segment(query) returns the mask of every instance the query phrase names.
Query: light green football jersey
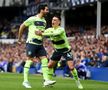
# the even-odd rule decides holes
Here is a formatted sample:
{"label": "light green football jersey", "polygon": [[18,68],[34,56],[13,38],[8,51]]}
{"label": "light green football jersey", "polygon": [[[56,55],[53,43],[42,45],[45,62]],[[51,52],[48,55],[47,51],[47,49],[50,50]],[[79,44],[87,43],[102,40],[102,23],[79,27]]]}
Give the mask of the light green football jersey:
{"label": "light green football jersey", "polygon": [[42,44],[43,37],[35,34],[36,29],[37,30],[41,30],[44,31],[46,26],[46,20],[44,18],[40,18],[37,16],[33,16],[29,18],[25,21],[24,20],[24,25],[28,27],[28,35],[26,43],[27,41],[27,43],[38,44]]}
{"label": "light green football jersey", "polygon": [[70,46],[64,29],[65,28],[59,27],[56,29],[52,28],[48,28],[48,29],[44,31],[43,35],[48,36],[50,36],[50,38],[53,44],[55,49],[62,49],[66,48],[70,49]]}

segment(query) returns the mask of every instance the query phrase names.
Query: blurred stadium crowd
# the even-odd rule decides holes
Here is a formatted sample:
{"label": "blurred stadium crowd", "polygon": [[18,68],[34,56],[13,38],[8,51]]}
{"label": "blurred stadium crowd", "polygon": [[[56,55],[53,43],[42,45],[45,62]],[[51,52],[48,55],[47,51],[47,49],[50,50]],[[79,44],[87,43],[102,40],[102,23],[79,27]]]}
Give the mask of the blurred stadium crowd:
{"label": "blurred stadium crowd", "polygon": [[[101,36],[98,38],[96,38],[96,29],[95,25],[86,25],[86,24],[82,26],[80,25],[76,25],[70,26],[72,25],[66,25],[66,33],[69,38],[69,41],[72,48],[72,51],[75,63],[76,63],[76,68],[78,68],[78,70],[80,65],[81,65],[85,67],[87,66],[98,67],[108,67],[108,24],[102,25],[101,32]],[[0,70],[4,72],[16,72],[20,73],[22,72],[24,63],[27,57],[26,58],[25,45],[25,41],[24,43],[20,45],[15,42],[11,43],[3,43],[2,41],[5,39],[9,40],[10,39],[17,39],[18,33],[18,29],[20,24],[25,18],[26,17],[20,16],[14,16],[14,18],[10,20],[7,19],[9,18],[0,18],[0,42]],[[53,48],[51,42],[45,38],[44,43],[44,45],[48,53],[48,57],[50,57],[53,51]],[[32,67],[38,68],[35,66],[38,64],[34,63]],[[23,37],[26,39],[27,34],[25,31],[25,35]],[[17,71],[17,67],[18,68],[21,67],[21,70],[19,71]],[[37,57],[35,61],[34,59],[34,62],[38,62],[39,64]],[[62,60],[63,61],[65,60],[62,58],[60,63],[62,64]],[[60,65],[59,68],[60,66],[62,67],[64,65]],[[23,19],[21,18],[23,17]]]}

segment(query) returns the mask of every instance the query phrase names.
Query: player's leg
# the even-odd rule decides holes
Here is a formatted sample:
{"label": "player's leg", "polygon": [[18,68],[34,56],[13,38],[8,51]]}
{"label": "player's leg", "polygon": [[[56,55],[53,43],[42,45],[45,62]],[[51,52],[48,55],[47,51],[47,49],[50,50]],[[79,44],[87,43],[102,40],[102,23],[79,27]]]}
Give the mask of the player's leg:
{"label": "player's leg", "polygon": [[76,68],[74,68],[74,66],[73,61],[67,61],[67,63],[69,67],[74,78],[77,85],[79,89],[83,89],[83,87],[79,80],[78,74]]}
{"label": "player's leg", "polygon": [[56,61],[50,60],[49,59],[48,68],[52,70],[50,73],[49,78],[52,79],[54,72],[54,66],[56,65]]}
{"label": "player's leg", "polygon": [[50,60],[49,59],[48,68],[52,69],[51,68],[53,69],[52,72],[53,75],[54,73],[54,67],[57,67],[57,63],[61,58],[62,54],[60,52],[54,51]]}
{"label": "player's leg", "polygon": [[56,77],[56,76],[55,72],[58,66],[58,62],[56,62],[55,66],[53,68],[53,76]]}
{"label": "player's leg", "polygon": [[27,59],[29,60],[26,60],[24,67],[24,71],[23,74],[24,72],[24,77],[23,86],[25,86],[27,88],[31,88],[31,86],[28,80],[28,77],[30,66],[32,63],[31,59]]}
{"label": "player's leg", "polygon": [[[49,72],[49,78],[51,79],[53,75],[54,71],[53,72],[54,67],[58,61],[59,59],[60,61],[61,55],[57,52],[55,51],[52,56],[48,63],[48,67],[50,71],[51,70],[53,71]],[[45,83],[44,81],[44,86],[47,86],[48,84],[47,80]],[[56,82],[55,80],[54,85]]]}
{"label": "player's leg", "polygon": [[74,66],[73,57],[71,53],[71,51],[70,51],[66,53],[63,54],[65,55],[63,55],[66,60],[67,60],[67,65],[69,66],[69,70],[70,69],[73,76],[77,85],[79,89],[83,89],[83,87],[79,80],[78,74],[76,68]]}
{"label": "player's leg", "polygon": [[48,60],[46,56],[47,56],[46,53],[46,52],[43,46],[41,46],[39,51],[38,54],[39,57],[41,61],[42,65],[42,69],[43,77],[45,81],[46,83],[47,81],[47,85],[54,84],[57,82],[52,80],[53,72],[53,68],[48,68]]}
{"label": "player's leg", "polygon": [[28,59],[25,61],[24,70],[24,77],[23,86],[27,88],[31,88],[31,86],[28,80],[28,78],[29,70],[33,60],[34,55],[35,56],[34,52],[35,54],[34,49],[35,51],[35,46],[31,44],[27,44],[26,47],[26,51]]}
{"label": "player's leg", "polygon": [[42,64],[42,69],[44,81],[45,82],[43,83],[45,87],[46,86],[52,85],[56,83],[57,82],[52,79],[53,75],[53,68],[48,68],[48,63],[47,58],[44,58],[41,60]]}

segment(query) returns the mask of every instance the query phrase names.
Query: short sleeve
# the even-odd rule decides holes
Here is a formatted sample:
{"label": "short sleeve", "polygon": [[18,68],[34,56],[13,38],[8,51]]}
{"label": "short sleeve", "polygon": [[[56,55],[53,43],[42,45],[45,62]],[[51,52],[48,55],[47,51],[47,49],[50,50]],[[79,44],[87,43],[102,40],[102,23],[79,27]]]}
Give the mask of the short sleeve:
{"label": "short sleeve", "polygon": [[30,26],[32,24],[33,18],[32,17],[28,18],[28,19],[24,21],[24,25],[26,26]]}

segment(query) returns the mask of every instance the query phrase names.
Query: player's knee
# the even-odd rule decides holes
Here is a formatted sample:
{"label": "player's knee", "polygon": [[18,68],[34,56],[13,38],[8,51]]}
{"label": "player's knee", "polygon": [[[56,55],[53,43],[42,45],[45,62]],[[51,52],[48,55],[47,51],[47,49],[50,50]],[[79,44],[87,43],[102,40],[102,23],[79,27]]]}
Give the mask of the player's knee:
{"label": "player's knee", "polygon": [[50,64],[48,64],[48,68],[52,68],[54,67]]}
{"label": "player's knee", "polygon": [[73,61],[68,61],[67,63],[69,67],[70,70],[73,70],[74,68],[74,66]]}
{"label": "player's knee", "polygon": [[48,68],[53,68],[55,66],[53,64],[49,63],[48,64]]}

